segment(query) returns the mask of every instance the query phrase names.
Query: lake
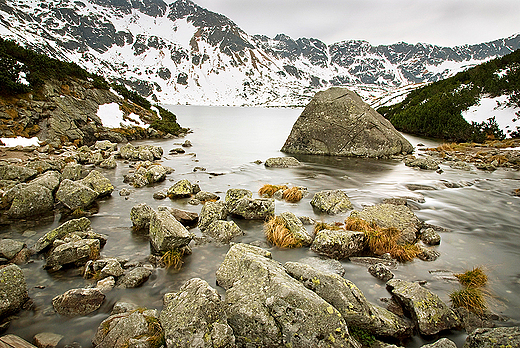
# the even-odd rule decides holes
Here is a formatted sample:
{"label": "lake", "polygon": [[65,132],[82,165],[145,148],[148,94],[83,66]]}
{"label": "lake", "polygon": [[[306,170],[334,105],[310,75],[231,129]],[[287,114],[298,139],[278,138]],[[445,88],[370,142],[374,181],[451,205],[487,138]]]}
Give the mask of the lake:
{"label": "lake", "polygon": [[[229,188],[244,188],[256,193],[263,184],[285,184],[307,187],[310,194],[297,204],[276,201],[276,214],[286,211],[327,222],[342,221],[350,214],[327,216],[315,212],[309,203],[314,193],[322,190],[341,189],[348,193],[355,210],[379,203],[385,198],[408,197],[418,217],[428,223],[448,228],[450,232],[441,232],[442,243],[435,249],[442,255],[434,262],[415,261],[402,264],[394,272],[396,278],[426,282],[425,286],[449,303],[448,294],[459,287],[458,283],[440,276],[451,272],[460,273],[479,265],[484,267],[490,279],[487,289],[492,296],[488,304],[492,311],[512,319],[503,325],[517,325],[520,320],[520,269],[518,265],[520,258],[520,199],[511,195],[511,191],[520,187],[520,172],[501,169],[494,172],[456,170],[442,165],[443,174],[406,167],[402,161],[296,155],[304,166],[288,169],[270,169],[254,161],[285,155],[279,151],[302,109],[177,106],[165,106],[177,115],[179,124],[194,131],[183,139],[133,142],[136,144],[153,144],[163,147],[165,155],[161,164],[175,169],[165,182],[136,190],[123,182],[123,177],[131,168],[120,160],[115,170],[101,170],[112,182],[116,189],[111,197],[99,202],[99,212],[91,218],[93,231],[109,235],[109,239],[101,253],[101,257],[120,257],[132,260],[145,260],[150,253],[148,238],[131,230],[130,209],[143,201],[155,208],[164,205],[200,213],[201,206],[188,205],[187,200],[153,200],[152,193],[167,188],[183,178],[199,184],[202,190],[217,193],[223,200]],[[22,267],[27,277],[29,293],[37,309],[31,312],[21,312],[8,329],[8,333],[15,333],[29,340],[37,333],[48,331],[66,335],[68,342],[76,341],[87,348],[100,322],[107,317],[114,303],[122,298],[150,308],[161,309],[163,294],[178,290],[185,281],[194,277],[204,278],[224,296],[224,290],[216,286],[215,273],[230,246],[210,244],[193,245],[193,254],[186,257],[181,271],[157,269],[141,288],[110,291],[104,305],[95,315],[70,319],[61,318],[52,310],[51,299],[69,289],[91,286],[93,282],[84,279],[74,270],[51,274],[43,269],[44,257]],[[384,283],[371,276],[365,267],[344,260],[345,276],[361,289],[369,301],[380,304],[380,299],[389,297]],[[3,231],[3,237],[22,240],[30,245],[46,232],[60,224],[60,215],[32,226],[14,225]],[[234,220],[247,233],[234,241],[247,243],[265,240],[261,221]],[[292,250],[271,249],[274,259],[283,262],[316,255],[307,248]],[[194,145],[183,155],[168,155],[170,149],[179,147],[186,138]],[[415,147],[419,143],[436,147],[437,141],[406,136]],[[409,191],[407,184],[431,185],[435,190]],[[449,337],[461,347],[465,338],[462,332],[453,332]],[[415,336],[406,347],[417,347],[427,341]],[[117,194],[123,188],[133,189],[133,193],[127,198]],[[206,171],[194,171],[194,167],[203,167]],[[201,236],[199,229],[192,229],[196,235]]]}

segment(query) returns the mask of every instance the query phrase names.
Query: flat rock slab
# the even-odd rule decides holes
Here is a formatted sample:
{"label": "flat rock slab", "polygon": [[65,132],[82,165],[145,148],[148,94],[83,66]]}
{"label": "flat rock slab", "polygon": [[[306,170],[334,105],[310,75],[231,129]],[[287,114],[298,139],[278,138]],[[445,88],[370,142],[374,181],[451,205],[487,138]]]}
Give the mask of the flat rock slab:
{"label": "flat rock slab", "polygon": [[93,288],[89,288],[87,289],[72,289],[61,295],[57,296],[52,300],[52,304],[57,313],[61,315],[70,317],[86,315],[99,309],[105,300],[105,295],[100,290]]}
{"label": "flat rock slab", "polygon": [[0,348],[38,348],[21,338],[15,335],[11,334],[0,337]]}

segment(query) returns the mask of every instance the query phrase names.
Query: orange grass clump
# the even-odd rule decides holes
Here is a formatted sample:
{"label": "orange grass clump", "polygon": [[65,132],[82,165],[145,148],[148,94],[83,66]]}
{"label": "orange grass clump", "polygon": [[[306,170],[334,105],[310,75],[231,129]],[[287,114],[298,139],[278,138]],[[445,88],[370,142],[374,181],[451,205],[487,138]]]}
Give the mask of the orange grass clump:
{"label": "orange grass clump", "polygon": [[286,201],[292,203],[296,203],[300,201],[303,197],[304,195],[302,191],[297,187],[294,187],[286,189],[283,191],[282,198]]}
{"label": "orange grass clump", "polygon": [[274,216],[269,219],[264,225],[264,231],[267,241],[276,246],[283,248],[298,248],[303,246],[302,242],[294,237],[286,227],[283,219],[278,216]]}
{"label": "orange grass clump", "polygon": [[262,197],[266,197],[271,198],[277,191],[282,190],[286,190],[288,186],[282,185],[276,185],[266,184],[259,189],[258,194]]}

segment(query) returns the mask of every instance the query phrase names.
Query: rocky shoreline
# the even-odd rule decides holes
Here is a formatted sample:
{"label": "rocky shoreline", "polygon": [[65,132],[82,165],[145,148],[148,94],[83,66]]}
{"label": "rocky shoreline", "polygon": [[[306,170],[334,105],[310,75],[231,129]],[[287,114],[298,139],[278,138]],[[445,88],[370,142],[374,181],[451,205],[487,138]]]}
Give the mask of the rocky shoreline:
{"label": "rocky shoreline", "polygon": [[[71,289],[53,299],[52,306],[58,315],[71,318],[92,315],[105,303],[107,293],[115,289],[139,287],[146,282],[156,267],[178,267],[184,256],[190,254],[193,243],[213,242],[231,246],[216,273],[218,285],[226,290],[224,298],[202,278],[189,279],[177,292],[164,295],[162,310],[141,307],[124,301],[115,302],[110,316],[101,322],[92,340],[93,347],[265,347],[269,346],[318,347],[397,347],[415,334],[439,340],[423,347],[457,347],[442,335],[451,330],[465,330],[468,335],[464,348],[483,347],[484,342],[496,342],[488,347],[520,345],[520,327],[503,327],[503,318],[488,312],[477,314],[462,308],[452,308],[431,291],[417,283],[394,278],[392,266],[402,261],[396,253],[378,254],[368,247],[367,234],[341,226],[328,226],[312,234],[304,224],[315,224],[309,217],[284,216],[285,226],[300,244],[316,253],[316,257],[283,264],[273,259],[268,246],[233,243],[233,239],[246,233],[234,222],[238,219],[262,221],[274,216],[276,198],[254,197],[253,192],[236,188],[228,189],[224,199],[186,180],[177,181],[165,191],[154,194],[155,199],[175,199],[191,197],[191,204],[203,204],[200,215],[164,206],[156,210],[145,204],[135,205],[129,213],[133,226],[149,237],[152,253],[145,263],[99,256],[108,237],[92,230],[89,217],[96,213],[96,201],[113,193],[115,187],[95,167],[111,170],[123,162],[131,168],[124,181],[135,190],[165,180],[173,170],[160,164],[164,149],[154,146],[118,145],[109,141],[99,141],[90,147],[70,145],[56,150],[48,146],[10,149],[0,148],[0,183],[2,187],[2,224],[60,213],[67,221],[43,235],[34,246],[10,239],[0,239],[0,295],[3,300],[0,310],[3,330],[8,327],[11,316],[21,310],[37,311],[29,299],[23,268],[36,255],[44,256],[46,272],[61,272],[65,269],[78,269],[84,278],[95,280],[93,287]],[[399,230],[397,244],[414,246],[415,256],[426,262],[439,258],[434,246],[441,242],[443,228],[425,224],[417,218],[405,200],[389,199],[384,203],[352,212],[349,217],[371,221],[380,228]],[[453,168],[465,170],[466,166],[488,170],[479,163],[518,170],[520,156],[518,150],[505,150],[489,146],[464,152],[461,147],[441,150],[426,150],[416,158],[399,156],[406,164],[424,170],[439,170],[438,163],[455,164]],[[390,296],[387,308],[368,301],[357,286],[344,277],[345,271],[339,260],[365,263],[371,275],[385,282]],[[332,215],[352,210],[349,198],[340,190],[315,192],[311,203],[315,209]],[[268,158],[265,166],[284,168],[300,165],[296,158]],[[41,335],[33,341],[40,347],[58,346],[59,339]],[[189,230],[197,225],[203,236],[198,238]],[[186,141],[173,154],[191,145]]]}

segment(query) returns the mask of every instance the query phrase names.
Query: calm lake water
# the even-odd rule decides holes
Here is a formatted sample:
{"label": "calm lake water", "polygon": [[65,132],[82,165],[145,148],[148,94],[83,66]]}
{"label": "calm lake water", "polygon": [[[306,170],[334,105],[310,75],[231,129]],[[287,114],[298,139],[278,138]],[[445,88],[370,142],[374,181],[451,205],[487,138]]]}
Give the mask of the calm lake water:
{"label": "calm lake water", "polygon": [[[176,169],[165,181],[155,186],[137,189],[127,198],[119,196],[120,189],[132,187],[122,182],[130,167],[119,160],[116,170],[102,172],[111,180],[116,189],[111,197],[99,203],[100,212],[91,218],[93,230],[108,235],[109,239],[101,253],[101,257],[123,257],[132,260],[145,260],[151,251],[146,236],[132,232],[129,212],[132,206],[145,202],[156,208],[162,204],[199,213],[202,206],[189,206],[186,200],[153,200],[152,193],[169,187],[179,180],[186,179],[198,183],[203,190],[217,193],[223,199],[228,188],[243,188],[255,192],[266,183],[306,186],[310,194],[297,204],[276,201],[276,214],[286,211],[324,221],[343,221],[349,214],[326,216],[315,213],[309,203],[316,191],[342,188],[349,196],[356,210],[392,197],[410,197],[417,209],[415,213],[422,221],[450,229],[441,233],[442,241],[436,249],[442,254],[435,262],[415,261],[400,265],[394,272],[397,278],[413,281],[427,281],[425,286],[449,303],[449,291],[459,288],[457,283],[443,278],[438,271],[459,273],[477,266],[484,266],[490,279],[488,290],[493,297],[488,300],[491,311],[512,318],[503,325],[517,325],[520,320],[520,247],[520,229],[519,225],[520,199],[511,195],[511,191],[520,187],[520,172],[499,170],[491,173],[476,170],[464,171],[442,166],[443,173],[411,169],[398,160],[379,160],[314,156],[296,156],[304,165],[295,169],[269,169],[253,162],[284,155],[279,151],[302,109],[201,107],[193,106],[168,106],[177,116],[180,124],[194,131],[186,137],[193,145],[185,155],[169,156],[168,151],[179,146],[185,139],[135,142],[162,146],[165,154],[162,164]],[[163,294],[177,290],[188,278],[201,277],[224,294],[223,290],[215,285],[215,272],[230,247],[211,244],[193,245],[193,254],[185,258],[183,267],[179,272],[156,269],[148,282],[138,289],[111,291],[101,309],[92,316],[69,319],[59,317],[52,309],[51,299],[69,289],[91,286],[92,282],[84,279],[75,271],[51,274],[43,269],[43,257],[22,267],[26,275],[30,296],[36,304],[36,311],[20,313],[7,331],[31,340],[35,334],[46,331],[64,334],[67,342],[77,341],[84,347],[88,347],[100,322],[105,319],[116,301],[126,299],[145,307],[161,309]],[[371,302],[381,304],[380,299],[390,297],[383,283],[370,275],[364,267],[343,260],[346,278],[354,282]],[[35,226],[12,226],[3,230],[2,237],[23,240],[30,245],[45,233],[61,224],[58,216]],[[264,241],[261,222],[234,220],[247,233],[236,241],[247,242]],[[308,249],[286,250],[272,248],[273,258],[281,262],[298,260],[315,254]],[[437,190],[410,191],[405,186],[410,183],[429,185]],[[415,145],[436,146],[435,141],[406,136]],[[465,338],[462,332],[454,332],[449,336],[461,347]],[[407,347],[417,347],[427,342],[416,336],[407,343]],[[445,183],[459,183],[461,188],[447,188]],[[194,167],[205,167],[206,171],[194,171]],[[199,229],[192,229],[195,234],[200,235]]]}

